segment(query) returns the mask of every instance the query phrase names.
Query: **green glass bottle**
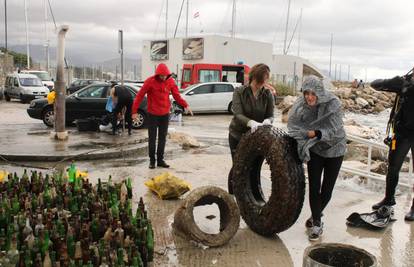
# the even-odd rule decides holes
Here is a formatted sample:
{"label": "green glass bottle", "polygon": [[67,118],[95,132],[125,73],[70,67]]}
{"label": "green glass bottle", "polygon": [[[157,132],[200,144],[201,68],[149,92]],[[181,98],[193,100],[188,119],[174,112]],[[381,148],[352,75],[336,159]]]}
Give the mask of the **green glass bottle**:
{"label": "green glass bottle", "polygon": [[68,234],[67,239],[67,248],[68,254],[71,259],[74,259],[75,255],[75,242],[74,238],[72,234]]}
{"label": "green glass bottle", "polygon": [[69,169],[68,170],[69,183],[74,183],[76,179],[76,168],[74,163],[72,162]]}
{"label": "green glass bottle", "polygon": [[152,225],[150,220],[148,220],[146,235],[147,242],[146,245],[147,245],[148,259],[149,262],[153,261],[154,247],[154,235]]}

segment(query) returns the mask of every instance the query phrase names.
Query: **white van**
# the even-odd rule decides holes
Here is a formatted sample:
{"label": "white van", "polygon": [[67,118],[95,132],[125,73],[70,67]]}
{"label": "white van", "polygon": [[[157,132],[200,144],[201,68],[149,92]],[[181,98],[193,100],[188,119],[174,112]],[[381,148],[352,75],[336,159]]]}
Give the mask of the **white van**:
{"label": "white van", "polygon": [[24,70],[20,73],[24,73],[36,75],[38,78],[42,80],[43,85],[47,87],[50,90],[48,91],[52,91],[54,87],[54,82],[47,71],[28,70],[27,70]]}
{"label": "white van", "polygon": [[14,73],[7,75],[4,90],[4,96],[7,102],[8,101],[13,98],[20,99],[22,103],[30,102],[32,100],[38,98],[42,98],[46,97],[49,92],[50,92],[48,88],[43,85],[41,80],[37,76],[32,74],[18,73]]}

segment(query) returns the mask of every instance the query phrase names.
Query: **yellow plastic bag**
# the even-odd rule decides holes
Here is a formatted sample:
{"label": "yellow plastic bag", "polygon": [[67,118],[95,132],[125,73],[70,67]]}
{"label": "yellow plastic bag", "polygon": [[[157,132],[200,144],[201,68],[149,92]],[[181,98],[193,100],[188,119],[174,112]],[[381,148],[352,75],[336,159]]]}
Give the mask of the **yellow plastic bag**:
{"label": "yellow plastic bag", "polygon": [[88,173],[87,171],[83,172],[79,170],[76,170],[76,178],[83,178],[83,180],[88,180]]}
{"label": "yellow plastic bag", "polygon": [[8,172],[3,170],[0,170],[0,183],[4,182],[4,181],[7,177],[8,176]]}
{"label": "yellow plastic bag", "polygon": [[190,186],[189,183],[175,176],[168,172],[166,172],[154,177],[144,183],[147,187],[158,195],[160,199],[175,199],[186,193],[186,192],[190,190]]}
{"label": "yellow plastic bag", "polygon": [[55,91],[50,92],[47,96],[48,105],[49,104],[53,104],[55,102],[55,98],[56,96]]}

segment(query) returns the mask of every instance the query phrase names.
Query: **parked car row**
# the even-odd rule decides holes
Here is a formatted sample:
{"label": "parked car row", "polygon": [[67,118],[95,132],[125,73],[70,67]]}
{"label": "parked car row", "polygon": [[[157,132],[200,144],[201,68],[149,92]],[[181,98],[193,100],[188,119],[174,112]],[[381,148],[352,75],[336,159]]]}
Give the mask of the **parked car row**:
{"label": "parked car row", "polygon": [[[99,83],[90,85],[66,97],[66,121],[69,125],[78,119],[84,119],[90,117],[95,117],[100,118],[106,114],[105,106],[110,93],[110,83]],[[32,101],[27,111],[30,117],[41,120],[49,127],[53,127],[54,123],[54,113],[53,104],[49,104],[46,99],[38,99]],[[145,126],[147,115],[147,102],[145,98],[138,110],[138,119],[134,121],[133,128],[141,128]],[[126,85],[125,85],[129,90],[132,96],[135,98],[138,91],[136,88]]]}

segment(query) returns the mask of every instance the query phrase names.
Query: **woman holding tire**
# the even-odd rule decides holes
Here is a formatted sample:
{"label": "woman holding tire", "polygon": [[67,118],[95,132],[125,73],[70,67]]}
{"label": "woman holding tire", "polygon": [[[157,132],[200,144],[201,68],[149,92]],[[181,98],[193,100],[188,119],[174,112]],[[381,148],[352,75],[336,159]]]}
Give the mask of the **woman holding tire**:
{"label": "woman holding tire", "polygon": [[[330,201],[336,180],[338,176],[346,149],[346,135],[343,126],[341,103],[339,99],[329,91],[325,90],[324,85],[321,79],[313,75],[305,78],[302,86],[303,96],[299,97],[293,106],[289,113],[288,125],[289,135],[297,140],[299,157],[302,161],[307,163],[308,170],[309,190],[309,199],[312,215],[306,222],[306,225],[309,230],[309,240],[318,240],[323,231],[323,224],[321,220],[322,212]],[[322,172],[324,175],[322,183]]]}
{"label": "woman holding tire", "polygon": [[[249,131],[254,132],[263,125],[271,125],[273,121],[274,111],[274,95],[275,90],[268,82],[270,75],[270,68],[266,65],[262,63],[254,65],[250,70],[249,75],[249,84],[238,88],[234,91],[232,103],[233,118],[229,127],[229,144],[233,163],[237,145],[238,145],[243,134]],[[233,194],[233,185],[232,168],[228,176],[228,187],[229,193]]]}

